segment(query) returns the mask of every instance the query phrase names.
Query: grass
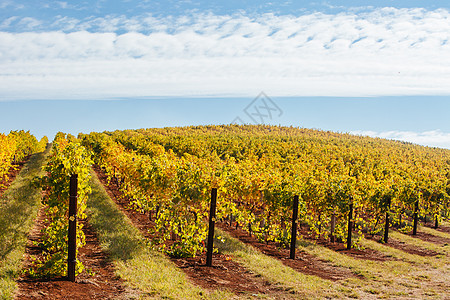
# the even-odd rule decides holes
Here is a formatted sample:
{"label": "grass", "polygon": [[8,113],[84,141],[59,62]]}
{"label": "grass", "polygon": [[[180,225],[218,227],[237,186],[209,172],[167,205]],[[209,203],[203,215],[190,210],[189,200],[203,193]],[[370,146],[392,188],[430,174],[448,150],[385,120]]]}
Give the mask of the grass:
{"label": "grass", "polygon": [[[443,246],[430,242],[424,241],[419,238],[414,237],[394,231],[389,235],[396,240],[400,240],[408,244],[411,244],[421,248],[437,252],[441,255],[448,255],[450,249],[450,245]],[[429,233],[433,234],[432,232]]]}
{"label": "grass", "polygon": [[[445,232],[440,231],[435,229],[423,226],[418,226],[418,232],[422,232],[436,236],[443,238],[450,239],[450,234]],[[449,226],[448,224],[447,226]]]}
{"label": "grass", "polygon": [[235,296],[225,291],[207,291],[191,283],[185,274],[178,269],[169,259],[159,252],[151,250],[148,246],[145,238],[109,197],[93,171],[91,183],[92,191],[87,203],[88,220],[95,229],[103,249],[109,256],[116,268],[116,274],[127,282],[127,298],[177,299],[229,299]]}
{"label": "grass", "polygon": [[32,186],[31,182],[34,177],[44,175],[41,167],[49,150],[44,153],[33,154],[25,165],[12,184],[5,192],[0,199],[0,299],[12,299],[17,286],[15,281],[18,277],[21,269],[21,263],[25,250],[27,236],[33,225],[40,206],[41,196],[40,190]]}
{"label": "grass", "polygon": [[[415,254],[411,254],[402,250],[391,247],[387,244],[383,244],[379,242],[372,240],[366,239],[362,239],[361,244],[364,248],[372,249],[380,252],[385,255],[394,259],[403,261],[414,264],[425,264],[430,262],[427,257],[420,256]],[[395,240],[403,241],[402,236],[398,236]],[[393,233],[390,233],[390,239],[393,240]]]}
{"label": "grass", "polygon": [[311,254],[315,255],[320,258],[327,260],[338,266],[348,267],[357,273],[365,277],[365,280],[351,280],[342,283],[363,298],[372,298],[375,293],[377,298],[431,298],[441,299],[447,292],[450,288],[450,262],[448,254],[448,246],[441,246],[431,243],[399,233],[392,232],[391,237],[408,245],[436,251],[441,254],[436,256],[422,256],[411,254],[371,240],[363,239],[361,244],[366,248],[377,250],[385,255],[394,259],[389,261],[370,261],[357,259],[328,249],[324,247],[312,244],[305,245],[300,247]]}
{"label": "grass", "polygon": [[234,260],[238,262],[251,271],[259,275],[270,283],[277,285],[288,292],[296,294],[296,298],[312,298],[337,297],[337,292],[332,288],[333,282],[311,275],[306,275],[296,271],[291,268],[286,266],[280,261],[265,255],[256,249],[243,243],[222,230],[216,229],[217,235],[221,237],[221,240],[215,239],[215,246],[223,253],[232,256]]}

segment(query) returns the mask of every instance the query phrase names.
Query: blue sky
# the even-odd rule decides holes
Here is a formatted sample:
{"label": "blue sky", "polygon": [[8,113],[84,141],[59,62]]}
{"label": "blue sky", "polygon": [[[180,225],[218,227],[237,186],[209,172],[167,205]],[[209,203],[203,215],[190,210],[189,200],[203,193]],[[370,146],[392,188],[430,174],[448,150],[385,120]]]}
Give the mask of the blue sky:
{"label": "blue sky", "polygon": [[220,15],[233,14],[243,11],[250,14],[274,13],[280,15],[290,14],[295,15],[314,12],[335,13],[355,9],[363,10],[369,7],[422,8],[433,10],[439,8],[450,8],[449,2],[445,0],[436,1],[410,0],[379,0],[369,5],[367,1],[357,0],[327,1],[272,1],[250,0],[206,1],[198,1],[194,0],[180,1],[167,0],[161,1],[118,0],[114,1],[51,1],[47,0],[33,1],[1,0],[0,5],[2,9],[0,16],[3,20],[12,17],[30,17],[49,22],[58,16],[81,19],[95,17],[103,17],[107,15],[123,15],[131,17],[147,12],[157,16],[178,16],[196,12],[209,12]]}
{"label": "blue sky", "polygon": [[[250,110],[259,113],[258,121],[275,124],[300,126],[405,140],[426,145],[450,148],[450,123],[446,120],[450,107],[450,3],[446,1],[378,1],[369,7],[366,1],[245,1],[26,1],[0,0],[0,133],[14,129],[29,129],[38,136],[47,135],[51,137],[59,130],[73,133],[131,128],[230,123],[234,121],[254,124]],[[263,91],[271,101],[257,97]],[[266,103],[275,105],[271,116]]]}

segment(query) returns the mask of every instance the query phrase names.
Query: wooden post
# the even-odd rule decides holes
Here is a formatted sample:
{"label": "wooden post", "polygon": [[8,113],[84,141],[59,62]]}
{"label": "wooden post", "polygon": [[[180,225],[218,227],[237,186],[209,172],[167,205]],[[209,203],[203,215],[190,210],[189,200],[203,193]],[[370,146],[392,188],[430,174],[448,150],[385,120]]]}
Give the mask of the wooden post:
{"label": "wooden post", "polygon": [[440,215],[436,214],[435,218],[435,222],[434,229],[437,229],[438,227],[438,216]]}
{"label": "wooden post", "polygon": [[290,259],[295,259],[295,252],[296,244],[297,232],[298,214],[299,196],[297,195],[294,196],[293,206],[292,223],[291,234],[290,253]]}
{"label": "wooden post", "polygon": [[318,230],[319,232],[318,237],[320,240],[322,225],[321,227],[322,221],[322,215],[320,211],[319,214],[319,222]]}
{"label": "wooden post", "polygon": [[333,244],[335,241],[335,232],[336,216],[334,209],[331,217],[331,223],[330,236],[330,240]]}
{"label": "wooden post", "polygon": [[419,201],[417,200],[415,204],[414,215],[413,231],[412,235],[416,235],[417,233],[418,216],[419,208]]}
{"label": "wooden post", "polygon": [[[352,217],[353,211],[353,202],[351,202],[350,205],[349,206],[348,223],[348,228],[347,245],[347,249],[351,249],[352,243],[352,221],[353,215]],[[351,196],[350,200],[352,201],[352,197]]]}
{"label": "wooden post", "polygon": [[385,222],[384,239],[384,243],[388,243],[389,225],[389,215],[390,211],[391,199],[389,199],[388,204],[388,205],[385,217]]}
{"label": "wooden post", "polygon": [[210,213],[209,216],[209,228],[207,246],[207,254],[206,265],[210,267],[212,266],[213,243],[214,235],[214,231],[216,212],[217,190],[216,188],[212,188],[211,193]]}
{"label": "wooden post", "polygon": [[77,211],[77,198],[78,176],[75,174],[70,177],[69,203],[69,217],[68,240],[68,271],[67,275],[69,281],[75,282],[76,256],[76,243]]}

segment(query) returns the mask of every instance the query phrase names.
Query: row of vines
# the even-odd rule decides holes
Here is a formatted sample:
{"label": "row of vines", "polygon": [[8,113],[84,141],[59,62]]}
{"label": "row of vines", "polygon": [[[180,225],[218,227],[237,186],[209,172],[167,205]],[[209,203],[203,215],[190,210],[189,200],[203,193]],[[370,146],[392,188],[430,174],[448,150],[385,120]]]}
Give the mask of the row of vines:
{"label": "row of vines", "polygon": [[[331,220],[335,220],[334,235],[338,241],[346,242],[347,216],[351,205],[354,209],[353,220],[357,237],[362,237],[363,233],[378,234],[384,229],[383,221],[387,212],[390,216],[391,225],[405,231],[410,230],[410,219],[418,202],[422,218],[428,216],[439,222],[444,218],[449,218],[450,170],[450,151],[379,139],[306,129],[270,126],[203,126],[179,128],[149,129],[94,133],[79,136],[84,146],[92,151],[95,163],[104,169],[110,180],[116,180],[121,190],[135,209],[148,213],[155,223],[152,243],[173,256],[193,256],[204,250],[204,241],[206,237],[210,188],[218,188],[217,219],[228,219],[262,240],[288,244],[290,239],[290,222],[294,195],[300,195],[299,220],[315,234],[326,237],[330,234]],[[170,239],[175,241],[168,246],[165,242]],[[354,244],[358,246],[358,239],[354,239]]]}
{"label": "row of vines", "polygon": [[32,135],[27,131],[20,130],[22,131],[12,131],[7,135],[0,133],[0,182],[4,181],[8,179],[7,175],[9,171],[14,165],[16,163],[22,161],[29,155],[35,153],[44,151],[47,145],[48,141],[47,137],[44,137],[39,141]]}
{"label": "row of vines", "polygon": [[[69,184],[71,175],[77,174],[78,178],[78,192],[77,205],[78,209],[76,217],[79,220],[86,218],[85,210],[87,198],[91,190],[89,186],[91,161],[91,153],[81,145],[81,142],[74,137],[63,133],[58,133],[53,141],[50,155],[44,168],[46,175],[35,179],[35,184],[43,189],[44,195],[42,202],[45,210],[45,228],[41,239],[38,246],[43,250],[42,255],[34,258],[33,267],[27,273],[32,277],[46,277],[63,276],[67,275],[68,239],[69,217]],[[76,249],[80,248],[85,245],[85,237],[82,230],[83,224],[77,221],[76,242]],[[83,264],[78,260],[75,269],[77,275],[84,270]]]}

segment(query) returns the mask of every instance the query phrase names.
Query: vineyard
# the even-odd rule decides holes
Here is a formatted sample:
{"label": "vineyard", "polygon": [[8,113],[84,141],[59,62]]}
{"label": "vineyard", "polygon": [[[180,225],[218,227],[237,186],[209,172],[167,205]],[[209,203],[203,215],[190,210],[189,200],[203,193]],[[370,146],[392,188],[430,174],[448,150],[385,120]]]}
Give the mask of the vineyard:
{"label": "vineyard", "polygon": [[[446,150],[432,149],[409,144],[347,135],[341,135],[304,129],[263,126],[212,126],[204,127],[156,129],[102,133],[79,136],[85,146],[95,153],[94,157],[95,163],[104,168],[110,180],[115,180],[120,183],[120,189],[135,209],[149,212],[155,219],[156,225],[154,242],[171,256],[193,256],[204,250],[202,242],[206,239],[210,188],[217,188],[220,194],[217,209],[217,218],[235,223],[262,241],[272,241],[287,245],[291,237],[292,204],[295,195],[299,195],[299,221],[306,226],[318,236],[328,236],[340,242],[348,242],[348,215],[351,207],[356,237],[351,246],[358,247],[358,242],[365,232],[374,235],[384,231],[386,212],[390,219],[389,223],[405,233],[413,229],[407,221],[416,213],[422,218],[431,218],[436,224],[449,217],[450,169],[450,152]],[[170,238],[176,242],[167,249],[165,241]]]}
{"label": "vineyard", "polygon": [[44,150],[47,145],[48,141],[47,137],[42,138],[40,142],[32,135],[28,132],[23,131],[12,131],[7,135],[0,133],[0,189],[3,185],[3,182],[8,180],[8,173],[13,166],[17,163],[24,160],[25,158],[33,153],[39,152]]}
{"label": "vineyard", "polygon": [[[41,233],[38,238],[39,254],[32,257],[22,275],[25,281],[67,277],[69,223],[76,221],[76,254],[87,245],[85,232],[87,222],[93,225],[106,254],[113,260],[116,274],[134,289],[142,291],[140,296],[125,294],[127,298],[226,298],[238,295],[263,294],[270,298],[344,298],[411,297],[407,285],[403,285],[403,273],[417,293],[418,281],[428,279],[431,288],[424,288],[419,297],[445,298],[449,273],[448,265],[450,205],[450,151],[402,142],[300,128],[272,126],[213,125],[189,127],[144,129],[72,135],[57,134],[46,156],[42,174],[33,178],[31,185],[40,191]],[[27,132],[12,132],[8,135],[0,135],[0,178],[4,178],[15,161],[44,150],[47,140],[38,141]],[[78,185],[76,198],[78,213],[69,216],[70,178],[77,174]],[[89,265],[79,258],[74,268],[77,276],[95,276]],[[208,267],[207,248],[213,226],[216,226],[212,267]],[[241,288],[219,282],[253,281],[253,286]],[[163,283],[166,277],[173,277],[177,283]],[[444,283],[439,285],[433,278],[444,277]],[[389,284],[400,291],[385,290]],[[413,269],[421,274],[412,276]]]}

